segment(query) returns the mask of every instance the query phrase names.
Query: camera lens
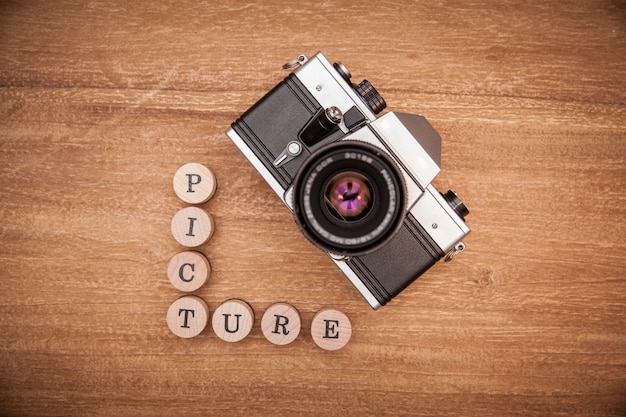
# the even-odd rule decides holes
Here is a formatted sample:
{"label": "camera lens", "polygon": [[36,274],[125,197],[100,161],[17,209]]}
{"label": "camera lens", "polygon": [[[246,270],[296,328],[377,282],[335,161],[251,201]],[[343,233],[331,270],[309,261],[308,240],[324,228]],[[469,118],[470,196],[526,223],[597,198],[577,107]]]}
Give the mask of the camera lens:
{"label": "camera lens", "polygon": [[365,176],[357,172],[351,171],[337,173],[326,186],[325,201],[332,214],[336,216],[340,220],[348,222],[357,220],[367,215],[371,208],[371,197],[372,191],[370,183]]}
{"label": "camera lens", "polygon": [[339,255],[354,256],[370,252],[383,245],[394,235],[401,225],[404,215],[405,198],[404,185],[401,174],[393,161],[381,150],[369,144],[353,141],[340,141],[327,146],[310,156],[299,171],[294,182],[294,212],[297,222],[305,236],[320,248]]}

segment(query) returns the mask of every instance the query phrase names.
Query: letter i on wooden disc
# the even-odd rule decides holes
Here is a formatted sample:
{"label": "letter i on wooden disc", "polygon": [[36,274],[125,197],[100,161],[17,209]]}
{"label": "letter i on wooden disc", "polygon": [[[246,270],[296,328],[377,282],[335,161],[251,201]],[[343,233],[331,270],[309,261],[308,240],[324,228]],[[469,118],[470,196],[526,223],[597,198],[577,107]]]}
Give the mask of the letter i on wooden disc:
{"label": "letter i on wooden disc", "polygon": [[183,338],[191,338],[200,334],[205,328],[208,322],[209,314],[209,308],[205,301],[199,297],[195,296],[185,296],[178,299],[171,304],[167,313],[167,324],[171,331],[177,336]]}
{"label": "letter i on wooden disc", "polygon": [[178,169],[174,176],[173,185],[174,190],[178,197],[183,201],[190,204],[201,204],[207,201],[213,196],[217,186],[216,178],[212,171],[199,163],[188,163]]}
{"label": "letter i on wooden disc", "polygon": [[212,216],[204,210],[198,207],[187,207],[178,211],[174,216],[171,223],[171,231],[173,236],[178,243],[184,246],[193,248],[201,245],[207,242],[211,237],[214,231],[214,224]]}
{"label": "letter i on wooden disc", "polygon": [[228,342],[237,342],[243,340],[250,332],[254,323],[254,312],[251,306],[245,301],[238,299],[230,299],[225,302],[216,309],[212,319],[212,326],[214,331],[219,338]]}
{"label": "letter i on wooden disc", "polygon": [[286,345],[294,341],[300,333],[301,325],[301,320],[298,310],[292,306],[286,303],[275,303],[266,310],[261,321],[261,328],[264,335],[268,341],[276,345]]}
{"label": "letter i on wooden disc", "polygon": [[325,350],[332,351],[340,349],[346,345],[351,338],[352,330],[350,321],[346,315],[340,311],[332,309],[323,309],[316,314],[313,319],[311,325],[311,334],[314,341],[319,347]]}

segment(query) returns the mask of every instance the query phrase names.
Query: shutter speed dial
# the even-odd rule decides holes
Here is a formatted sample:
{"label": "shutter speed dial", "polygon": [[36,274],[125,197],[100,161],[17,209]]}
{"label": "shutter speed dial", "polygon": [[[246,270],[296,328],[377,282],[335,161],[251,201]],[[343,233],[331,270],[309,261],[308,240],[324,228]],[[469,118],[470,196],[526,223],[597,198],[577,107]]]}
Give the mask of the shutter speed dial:
{"label": "shutter speed dial", "polygon": [[386,102],[369,81],[364,80],[359,84],[353,87],[359,94],[363,100],[370,108],[376,115],[386,108]]}

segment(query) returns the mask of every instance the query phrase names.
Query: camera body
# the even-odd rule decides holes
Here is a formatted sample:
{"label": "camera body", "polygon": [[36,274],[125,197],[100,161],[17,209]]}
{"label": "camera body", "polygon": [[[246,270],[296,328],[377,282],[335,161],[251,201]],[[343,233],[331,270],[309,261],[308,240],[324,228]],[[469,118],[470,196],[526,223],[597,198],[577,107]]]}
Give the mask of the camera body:
{"label": "camera body", "polygon": [[331,64],[321,52],[309,59],[303,55],[284,65],[286,69],[297,68],[233,123],[227,134],[291,211],[304,235],[314,244],[328,254],[374,309],[384,305],[444,256],[448,261],[466,248],[460,240],[470,231],[463,220],[469,211],[453,192],[439,193],[431,183],[440,170],[441,138],[423,116],[389,112],[377,118],[387,104],[370,83],[365,80],[358,85],[351,83],[349,71],[340,63]]}

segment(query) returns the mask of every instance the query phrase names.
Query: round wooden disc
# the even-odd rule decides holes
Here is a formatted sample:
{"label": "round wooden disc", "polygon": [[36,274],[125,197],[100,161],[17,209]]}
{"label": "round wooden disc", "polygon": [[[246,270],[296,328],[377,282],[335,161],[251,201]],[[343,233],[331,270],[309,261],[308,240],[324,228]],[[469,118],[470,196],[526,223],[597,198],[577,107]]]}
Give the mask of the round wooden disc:
{"label": "round wooden disc", "polygon": [[191,338],[200,334],[205,328],[208,322],[209,314],[209,308],[205,301],[199,297],[195,296],[185,296],[178,299],[171,304],[167,313],[167,324],[171,331],[177,336],[183,338]]}
{"label": "round wooden disc", "polygon": [[248,303],[239,299],[230,299],[225,302],[216,309],[212,319],[212,326],[215,333],[220,339],[229,342],[237,342],[243,340],[250,332],[254,323],[254,311]]}
{"label": "round wooden disc", "polygon": [[179,290],[185,292],[190,292],[195,291],[205,284],[210,274],[211,270],[210,264],[207,258],[202,253],[195,251],[184,251],[173,256],[168,265],[167,272],[168,277],[173,286]]}
{"label": "round wooden disc", "polygon": [[346,345],[351,338],[352,330],[350,321],[346,315],[340,311],[332,309],[325,309],[318,312],[314,317],[311,324],[311,334],[314,341],[319,347],[325,350],[332,351],[340,349]]}
{"label": "round wooden disc", "polygon": [[299,334],[301,327],[301,321],[299,313],[294,307],[286,303],[277,303],[270,306],[265,312],[261,321],[261,328],[263,333],[267,340],[276,345],[286,345],[294,341]]}
{"label": "round wooden disc", "polygon": [[174,216],[171,223],[171,232],[176,241],[182,245],[188,247],[196,247],[208,242],[214,231],[214,224],[212,216],[204,210],[198,207],[187,207],[178,211]]}
{"label": "round wooden disc", "polygon": [[215,176],[211,170],[204,166],[198,163],[188,163],[178,169],[174,176],[173,185],[174,191],[181,200],[187,203],[194,204],[201,204],[209,200],[215,192],[217,185]]}

